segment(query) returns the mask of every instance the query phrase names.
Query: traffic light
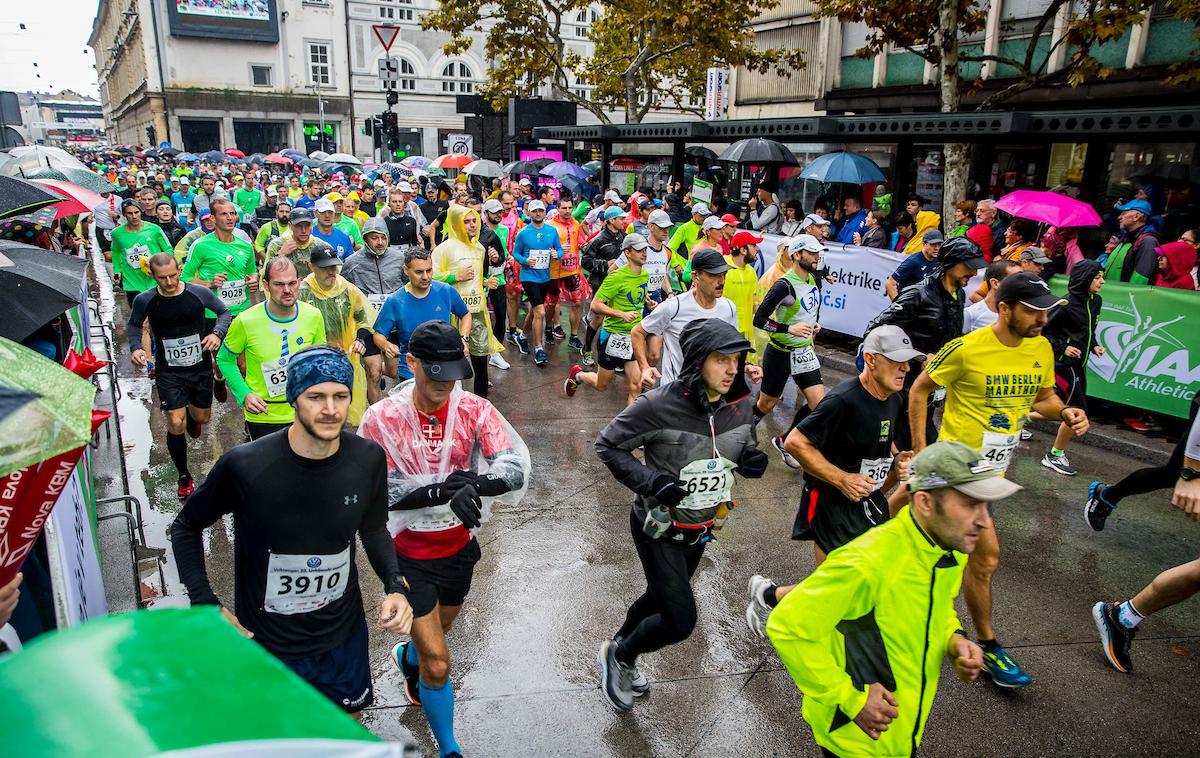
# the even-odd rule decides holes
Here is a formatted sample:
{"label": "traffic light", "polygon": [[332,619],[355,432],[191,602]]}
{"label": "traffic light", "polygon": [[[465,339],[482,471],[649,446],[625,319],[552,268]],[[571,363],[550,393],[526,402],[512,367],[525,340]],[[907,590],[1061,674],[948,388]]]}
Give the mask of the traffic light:
{"label": "traffic light", "polygon": [[156,129],[154,125],[148,125],[145,129],[148,144],[153,145],[157,144]]}
{"label": "traffic light", "polygon": [[386,104],[389,106],[393,106],[397,104],[399,99],[398,96],[398,92],[394,89],[389,89],[386,94],[385,97]]}
{"label": "traffic light", "polygon": [[383,130],[390,136],[395,136],[398,131],[398,114],[392,111],[388,111],[382,114],[383,126]]}

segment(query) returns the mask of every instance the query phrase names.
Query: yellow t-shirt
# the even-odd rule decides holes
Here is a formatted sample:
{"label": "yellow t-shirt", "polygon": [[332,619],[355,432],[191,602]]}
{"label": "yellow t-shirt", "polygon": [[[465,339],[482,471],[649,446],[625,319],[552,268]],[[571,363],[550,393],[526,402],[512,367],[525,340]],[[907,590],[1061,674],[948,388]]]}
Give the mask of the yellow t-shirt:
{"label": "yellow t-shirt", "polygon": [[1002,345],[991,327],[980,329],[947,343],[934,357],[926,369],[933,381],[948,390],[939,440],[957,440],[982,451],[987,458],[990,449],[994,462],[1005,467],[1015,441],[1028,418],[1032,403],[1041,389],[1055,386],[1053,350],[1045,337],[1025,338],[1019,346],[1012,348]]}

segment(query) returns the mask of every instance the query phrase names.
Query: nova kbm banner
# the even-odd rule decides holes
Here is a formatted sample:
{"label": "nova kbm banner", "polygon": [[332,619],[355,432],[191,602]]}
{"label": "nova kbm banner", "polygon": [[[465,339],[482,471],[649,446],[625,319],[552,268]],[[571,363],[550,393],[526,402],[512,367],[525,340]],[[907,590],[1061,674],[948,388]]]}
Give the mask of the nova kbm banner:
{"label": "nova kbm banner", "polygon": [[[1109,280],[1101,291],[1103,303],[1096,330],[1096,343],[1107,351],[1104,357],[1091,356],[1088,362],[1087,395],[1148,410],[1186,418],[1200,377],[1200,293],[1180,290],[1127,284]],[[1066,280],[1055,276],[1050,282],[1052,290],[1059,294],[1065,293]]]}

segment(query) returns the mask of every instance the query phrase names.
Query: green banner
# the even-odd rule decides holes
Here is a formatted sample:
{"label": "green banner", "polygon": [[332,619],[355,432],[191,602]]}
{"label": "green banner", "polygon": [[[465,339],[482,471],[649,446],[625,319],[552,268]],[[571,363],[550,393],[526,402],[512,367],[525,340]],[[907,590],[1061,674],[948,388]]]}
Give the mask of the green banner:
{"label": "green banner", "polygon": [[[1103,304],[1096,328],[1096,344],[1106,349],[1105,356],[1090,355],[1087,366],[1087,396],[1121,403],[1135,408],[1186,418],[1200,377],[1200,292],[1127,284],[1108,280],[1101,290]],[[1066,278],[1056,275],[1050,282],[1051,289],[1058,294],[1065,294]]]}

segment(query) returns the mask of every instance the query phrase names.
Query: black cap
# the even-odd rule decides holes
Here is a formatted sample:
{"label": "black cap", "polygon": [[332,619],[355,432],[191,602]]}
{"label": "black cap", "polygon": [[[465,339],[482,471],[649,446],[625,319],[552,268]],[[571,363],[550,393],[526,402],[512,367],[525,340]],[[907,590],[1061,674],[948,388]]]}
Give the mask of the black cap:
{"label": "black cap", "polygon": [[653,201],[648,197],[643,195],[638,201],[638,208],[644,210],[653,209],[656,207]]}
{"label": "black cap", "polygon": [[957,236],[949,239],[942,245],[936,257],[937,262],[946,268],[958,263],[966,263],[977,270],[986,268],[987,262],[979,245],[972,240],[964,236]]}
{"label": "black cap", "polygon": [[408,344],[408,352],[415,358],[421,361],[423,369],[427,377],[436,381],[455,381],[469,378],[473,375],[470,363],[465,354],[463,341],[459,332],[447,321],[429,321],[416,328],[410,337]]}
{"label": "black cap", "polygon": [[1007,303],[1011,305],[1018,302],[1031,308],[1038,310],[1045,311],[1058,305],[1064,304],[1068,301],[1054,294],[1044,280],[1034,274],[1025,272],[1008,275],[1001,283],[996,293],[996,303]]}
{"label": "black cap", "polygon": [[700,271],[712,274],[724,273],[732,269],[732,266],[727,263],[719,251],[711,248],[706,248],[694,254],[691,260],[693,271]]}
{"label": "black cap", "polygon": [[310,257],[310,265],[314,268],[324,268],[334,266],[341,265],[342,261],[331,247],[323,246],[315,246]]}
{"label": "black cap", "polygon": [[313,218],[312,213],[308,207],[296,207],[291,210],[289,217],[290,224],[307,223],[313,223]]}

